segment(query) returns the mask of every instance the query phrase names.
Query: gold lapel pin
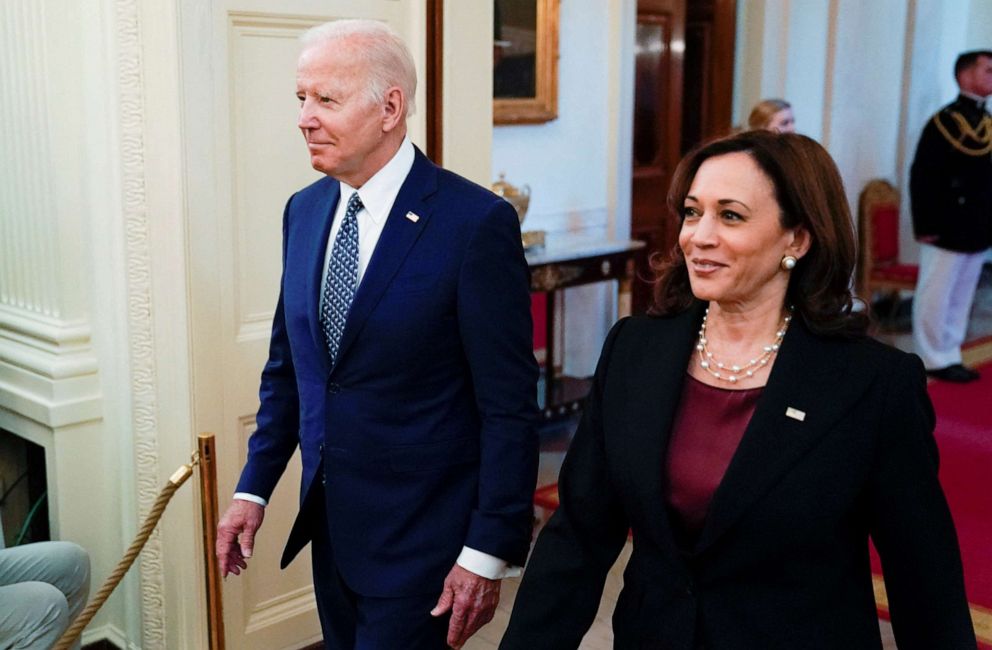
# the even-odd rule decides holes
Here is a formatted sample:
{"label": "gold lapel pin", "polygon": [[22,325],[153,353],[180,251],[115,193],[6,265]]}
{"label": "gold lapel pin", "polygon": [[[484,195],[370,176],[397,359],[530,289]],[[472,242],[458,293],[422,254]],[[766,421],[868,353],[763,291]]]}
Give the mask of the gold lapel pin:
{"label": "gold lapel pin", "polygon": [[804,411],[792,407],[788,407],[786,410],[785,415],[790,418],[794,419],[801,422],[805,420],[806,414]]}
{"label": "gold lapel pin", "polygon": [[420,217],[420,216],[411,211],[408,211],[405,215],[407,219],[413,223],[417,223],[419,221]]}

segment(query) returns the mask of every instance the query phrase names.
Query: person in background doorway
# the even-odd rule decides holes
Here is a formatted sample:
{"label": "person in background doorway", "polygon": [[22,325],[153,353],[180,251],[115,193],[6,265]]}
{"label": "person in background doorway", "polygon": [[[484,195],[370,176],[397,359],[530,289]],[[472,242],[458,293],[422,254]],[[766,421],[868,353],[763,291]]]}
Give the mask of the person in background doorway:
{"label": "person in background doorway", "polygon": [[956,99],[932,116],[923,129],[911,168],[910,190],[914,231],[920,246],[920,273],[913,301],[913,337],[916,349],[930,375],[944,381],[964,383],[979,378],[978,372],[962,364],[961,347],[966,335],[970,312],[982,268],[992,241],[992,120],[988,105],[992,89],[992,50],[965,52],[956,59],[954,74],[961,93]]}
{"label": "person in background doorway", "polygon": [[752,130],[766,130],[781,133],[793,133],[797,130],[792,105],[783,99],[765,99],[754,106],[748,118],[748,127]]}

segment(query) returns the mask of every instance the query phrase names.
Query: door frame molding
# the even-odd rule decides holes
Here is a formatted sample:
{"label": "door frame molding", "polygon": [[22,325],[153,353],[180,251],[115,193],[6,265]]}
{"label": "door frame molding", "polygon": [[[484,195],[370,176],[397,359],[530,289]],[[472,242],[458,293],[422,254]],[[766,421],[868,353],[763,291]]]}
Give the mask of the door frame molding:
{"label": "door frame molding", "polygon": [[426,155],[438,166],[443,165],[443,82],[444,30],[444,0],[426,0],[426,48],[425,63],[426,115]]}

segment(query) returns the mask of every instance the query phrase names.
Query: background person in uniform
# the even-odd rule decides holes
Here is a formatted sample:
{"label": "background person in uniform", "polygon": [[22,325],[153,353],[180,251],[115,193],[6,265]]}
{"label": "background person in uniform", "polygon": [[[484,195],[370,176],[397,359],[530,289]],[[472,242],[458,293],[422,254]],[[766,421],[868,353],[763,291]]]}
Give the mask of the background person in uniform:
{"label": "background person in uniform", "polygon": [[533,355],[528,272],[515,210],[490,192],[434,165],[407,138],[406,118],[412,110],[416,83],[413,60],[400,38],[377,21],[338,21],[314,28],[304,36],[297,72],[299,123],[314,167],[328,176],[292,195],[285,209],[281,292],[274,318],[269,359],[262,374],[257,424],[234,500],[220,522],[217,551],[223,573],[244,570],[267,500],[297,444],[302,454],[301,508],[283,554],[284,567],[308,541],[312,543],[316,597],[327,648],[398,650],[456,648],[491,617],[499,598],[500,578],[519,573],[529,547],[537,464],[536,401],[537,365]]}
{"label": "background person in uniform", "polygon": [[765,99],[754,106],[748,118],[748,128],[754,130],[767,130],[779,133],[794,133],[796,129],[795,118],[791,104],[781,99]]}
{"label": "background person in uniform", "polygon": [[992,51],[973,51],[959,55],[954,70],[960,93],[956,100],[931,117],[922,132],[911,169],[910,186],[914,232],[920,244],[920,272],[913,302],[913,335],[915,346],[930,375],[946,381],[967,382],[978,378],[978,372],[962,365],[961,346],[965,338],[971,307],[988,248],[992,245],[992,122],[986,102],[992,93]]}
{"label": "background person in uniform", "polygon": [[824,148],[806,136],[751,131],[695,149],[676,169],[669,194],[669,209],[682,223],[676,252],[658,265],[654,315],[623,319],[608,335],[583,416],[559,475],[560,506],[541,532],[518,593],[502,649],[527,650],[576,648],[594,619],[608,572],[632,531],[633,547],[613,616],[615,647],[681,650],[869,649],[882,647],[869,560],[869,536],[882,559],[894,633],[900,650],[975,649],[955,530],[938,479],[933,413],[921,360],[866,337],[867,315],[854,311],[849,284],[856,256],[854,232],[839,172]]}
{"label": "background person in uniform", "polygon": [[[89,557],[85,550],[73,543],[60,541],[48,541],[0,549],[0,648],[22,650],[47,650],[52,647],[85,606],[89,592],[90,572]],[[81,645],[78,639],[73,647],[77,648]]]}

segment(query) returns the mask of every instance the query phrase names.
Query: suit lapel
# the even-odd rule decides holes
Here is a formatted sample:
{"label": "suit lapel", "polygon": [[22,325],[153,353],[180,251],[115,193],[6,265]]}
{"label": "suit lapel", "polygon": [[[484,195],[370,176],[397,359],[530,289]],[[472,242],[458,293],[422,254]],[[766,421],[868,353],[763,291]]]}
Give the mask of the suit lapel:
{"label": "suit lapel", "polygon": [[340,193],[340,185],[336,180],[328,179],[330,186],[327,192],[321,194],[312,207],[302,209],[301,214],[311,215],[303,242],[306,252],[302,259],[309,260],[310,267],[307,274],[307,316],[315,348],[325,369],[330,369],[330,359],[324,334],[319,322],[319,311],[321,288],[324,270],[324,263],[329,235]]}
{"label": "suit lapel", "polygon": [[[343,358],[361,330],[366,320],[399,269],[411,248],[429,222],[432,208],[423,200],[436,190],[437,178],[437,168],[417,148],[413,165],[397,196],[355,296],[348,315],[338,352],[338,361]],[[404,217],[409,211],[420,217],[415,222]]]}
{"label": "suit lapel", "polygon": [[838,353],[838,344],[815,338],[797,318],[785,337],[768,381],[737,450],[711,502],[705,525],[694,552],[698,554],[711,545],[737,521],[751,505],[767,492],[843,415],[871,381],[871,373],[854,373],[847,371],[848,355]]}
{"label": "suit lapel", "polygon": [[665,505],[665,488],[664,459],[671,433],[671,428],[680,400],[687,367],[704,305],[698,302],[693,308],[676,316],[657,330],[658,335],[651,337],[645,349],[638,349],[631,365],[633,369],[627,376],[626,395],[626,435],[631,442],[627,447],[631,454],[632,480],[638,488],[633,492],[639,496],[645,527],[653,532],[653,536],[672,551],[669,557],[677,557],[676,548]]}

